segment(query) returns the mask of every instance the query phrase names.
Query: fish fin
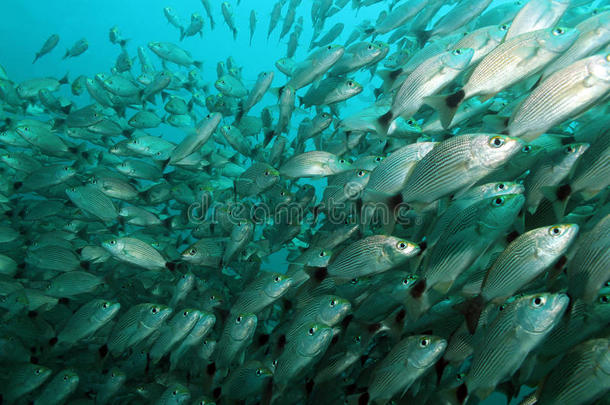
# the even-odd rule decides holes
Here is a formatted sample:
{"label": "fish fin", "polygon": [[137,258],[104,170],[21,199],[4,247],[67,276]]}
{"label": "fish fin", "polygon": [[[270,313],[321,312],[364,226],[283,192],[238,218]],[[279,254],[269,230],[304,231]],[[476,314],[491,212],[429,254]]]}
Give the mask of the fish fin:
{"label": "fish fin", "polygon": [[514,55],[519,58],[522,60],[517,64],[517,66],[521,66],[523,64],[527,63],[538,53],[539,47],[537,46],[532,46],[528,47],[524,47],[516,48],[514,50]]}
{"label": "fish fin", "polygon": [[444,129],[448,129],[460,104],[464,99],[465,93],[462,89],[452,94],[447,95],[429,96],[424,98],[424,102],[433,108],[438,112],[441,123]]}
{"label": "fish fin", "polygon": [[59,81],[59,83],[63,85],[63,84],[67,84],[69,83],[68,74],[67,72]]}
{"label": "fish fin", "polygon": [[503,116],[499,115],[485,115],[482,120],[485,126],[490,130],[495,133],[500,133],[506,130],[509,122],[510,117]]}
{"label": "fish fin", "polygon": [[456,398],[459,404],[464,404],[469,396],[468,389],[465,383],[462,383],[456,390]]}
{"label": "fish fin", "polygon": [[571,195],[572,191],[570,186],[567,184],[562,186],[556,187],[542,187],[541,190],[542,194],[552,203],[553,210],[557,218],[559,219],[563,218],[567,204]]}
{"label": "fish fin", "polygon": [[474,334],[477,328],[480,316],[484,306],[483,296],[479,295],[474,298],[457,305],[456,309],[463,313],[466,319],[467,326],[470,333]]}
{"label": "fish fin", "polygon": [[68,58],[70,54],[70,50],[68,49],[67,49],[65,54],[62,59],[64,59]]}
{"label": "fish fin", "polygon": [[39,59],[40,55],[39,53],[36,53],[35,57],[32,63],[33,64]]}
{"label": "fish fin", "polygon": [[199,61],[195,61],[194,60],[193,65],[196,67],[200,70],[203,68],[203,62]]}
{"label": "fish fin", "polygon": [[421,48],[422,47],[426,44],[431,36],[432,31],[430,30],[419,30],[421,31],[417,31],[414,33],[419,44]]}
{"label": "fish fin", "polygon": [[264,136],[265,136],[263,144],[263,147],[267,147],[275,135],[275,131],[274,130],[270,130],[272,131],[265,132]]}
{"label": "fish fin", "polygon": [[66,121],[65,119],[57,118],[53,120],[53,123],[52,130],[56,130],[60,128],[64,125]]}
{"label": "fish fin", "polygon": [[451,363],[443,358],[445,357],[441,357],[435,364],[435,369],[437,380],[437,385],[439,385],[441,381],[446,366],[450,364]]}
{"label": "fish fin", "polygon": [[381,116],[376,120],[374,124],[377,131],[379,135],[386,135],[391,124],[395,117],[394,116],[391,110],[389,110],[389,111]]}

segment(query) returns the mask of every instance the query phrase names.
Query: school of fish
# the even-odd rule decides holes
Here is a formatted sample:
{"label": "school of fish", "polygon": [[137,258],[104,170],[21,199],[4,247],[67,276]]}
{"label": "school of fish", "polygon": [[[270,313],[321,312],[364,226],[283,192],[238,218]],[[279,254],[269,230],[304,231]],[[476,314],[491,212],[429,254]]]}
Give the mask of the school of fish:
{"label": "school of fish", "polygon": [[[610,3],[606,0],[277,0],[261,41],[283,40],[286,56],[254,76],[237,54],[224,61],[186,51],[180,41],[203,41],[210,30],[226,29],[227,47],[240,37],[256,45],[263,15],[242,1],[193,0],[190,21],[168,6],[157,11],[176,31],[176,40],[139,43],[112,27],[108,37],[119,53],[116,60],[87,76],[37,77],[16,83],[0,65],[0,404],[486,404],[494,395],[509,404],[610,404]],[[63,42],[56,33],[42,42],[32,61],[39,64]],[[85,37],[66,46],[64,60],[95,51]],[[375,21],[336,17],[378,6],[384,8]],[[183,135],[169,140],[154,131],[172,127]],[[217,77],[203,75],[202,65],[216,65]],[[303,26],[313,27],[313,37],[305,42]],[[243,14],[250,27],[239,25]]]}

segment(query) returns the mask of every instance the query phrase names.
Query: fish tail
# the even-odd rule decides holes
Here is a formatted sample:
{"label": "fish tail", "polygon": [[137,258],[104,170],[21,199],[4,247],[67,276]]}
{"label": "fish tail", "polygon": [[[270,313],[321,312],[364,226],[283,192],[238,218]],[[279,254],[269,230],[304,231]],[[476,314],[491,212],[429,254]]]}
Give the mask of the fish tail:
{"label": "fish tail", "polygon": [[468,329],[471,334],[474,334],[477,328],[478,324],[484,305],[483,297],[479,295],[472,299],[468,300],[461,304],[456,307],[465,317]]}
{"label": "fish tail", "polygon": [[465,403],[468,397],[468,389],[465,383],[462,383],[456,390],[456,398],[459,404],[461,404]]}
{"label": "fish tail", "polygon": [[64,59],[68,58],[70,54],[70,50],[68,49],[67,49],[65,54],[62,59]]}
{"label": "fish tail", "polygon": [[483,122],[487,128],[489,128],[492,132],[499,133],[506,131],[510,118],[502,115],[490,115],[483,116]]}
{"label": "fish tail", "polygon": [[69,83],[68,72],[66,72],[66,73],[59,81],[59,83],[63,85],[63,84],[67,84]]}
{"label": "fish tail", "polygon": [[424,98],[424,102],[433,108],[438,112],[441,123],[444,129],[449,128],[457,110],[464,98],[465,94],[464,90],[461,90],[449,95],[429,96]]}
{"label": "fish tail", "polygon": [[418,44],[422,47],[426,44],[431,36],[432,31],[428,30],[421,30],[415,32],[415,35],[418,41]]}
{"label": "fish tail", "polygon": [[542,187],[541,191],[545,197],[552,203],[553,210],[556,216],[559,220],[562,219],[565,213],[566,207],[572,193],[572,187],[568,184],[557,187]]}
{"label": "fish tail", "polygon": [[437,379],[437,385],[441,383],[442,376],[446,367],[449,363],[449,361],[445,360],[442,356],[435,364],[435,368]]}
{"label": "fish tail", "polygon": [[32,63],[33,64],[39,59],[40,55],[39,53],[36,53],[35,57]]}
{"label": "fish tail", "polygon": [[275,131],[273,130],[270,131],[265,133],[265,138],[263,143],[263,147],[267,147],[268,145],[274,137],[275,135]]}
{"label": "fish tail", "polygon": [[65,124],[65,119],[62,119],[58,118],[53,120],[52,130],[55,130],[61,127]]}
{"label": "fish tail", "polygon": [[394,118],[394,116],[392,110],[391,110],[386,113],[378,118],[375,122],[375,126],[378,133],[378,134],[382,135],[386,135],[391,124]]}

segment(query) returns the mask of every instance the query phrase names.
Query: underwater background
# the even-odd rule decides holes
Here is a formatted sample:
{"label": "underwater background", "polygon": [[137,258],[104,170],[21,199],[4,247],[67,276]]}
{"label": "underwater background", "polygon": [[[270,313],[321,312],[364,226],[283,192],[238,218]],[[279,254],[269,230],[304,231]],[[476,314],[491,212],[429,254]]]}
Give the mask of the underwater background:
{"label": "underwater background", "polygon": [[[116,26],[127,41],[124,48],[134,61],[133,72],[140,72],[140,66],[137,60],[137,48],[152,41],[171,42],[190,52],[194,60],[202,62],[201,74],[204,82],[208,83],[205,95],[218,93],[213,84],[218,79],[217,64],[232,58],[241,69],[241,81],[248,90],[255,85],[259,72],[275,70],[274,87],[279,87],[289,78],[276,69],[275,63],[286,56],[288,36],[279,40],[282,21],[267,39],[267,28],[276,0],[232,0],[237,36],[235,40],[221,13],[221,0],[210,0],[216,25],[213,30],[200,0],[104,0],[6,1],[1,5],[0,26],[0,63],[12,82],[19,83],[33,78],[46,77],[62,78],[66,75],[70,82],[82,75],[93,77],[100,72],[110,73],[122,49],[109,41],[109,28]],[[341,45],[359,24],[368,19],[374,26],[380,13],[397,1],[388,0],[354,10],[350,5],[326,19],[324,32],[335,24],[341,22],[346,24],[342,34],[332,42]],[[341,116],[349,116],[376,102],[375,92],[383,83],[380,77],[368,70],[360,70],[349,75],[363,86],[363,91],[341,107]],[[312,0],[302,0],[295,15],[304,17],[303,31],[294,57],[295,61],[305,60],[310,54],[309,42],[314,32],[310,17]],[[202,33],[180,40],[180,32],[168,22],[163,10],[169,6],[186,26],[192,13],[202,14],[204,22]],[[262,258],[261,268],[285,274],[288,267],[289,249],[284,248]],[[163,122],[158,127],[145,129],[148,134],[161,137],[173,143],[180,143],[185,137],[185,130]],[[80,107],[90,104],[91,98],[87,90],[80,95],[72,95],[69,86],[61,86],[54,96],[64,96]],[[60,39],[56,48],[33,64],[32,59],[43,43],[52,34],[58,34]],[[286,136],[291,143],[296,138],[298,123],[313,111],[297,108],[293,113],[291,126]],[[73,58],[62,59],[66,50],[81,38],[86,38],[89,46],[83,54]],[[259,116],[264,107],[278,103],[278,95],[270,90],[248,114]],[[294,184],[313,184],[317,198],[321,200],[327,180],[314,178],[300,178]],[[495,392],[479,403],[486,405],[507,403],[505,395]],[[445,15],[455,2],[451,2],[441,8],[427,26],[430,27]],[[257,17],[256,31],[250,44],[250,11],[255,9]],[[206,107],[194,106],[193,112],[197,122],[208,114]],[[517,404],[533,389],[523,386],[520,394],[511,400],[510,404]],[[160,101],[147,107],[155,110],[163,117],[163,107]],[[183,89],[171,93],[188,99],[190,91]],[[159,58],[149,52],[155,67],[160,70],[162,66]],[[54,115],[43,112],[34,119],[49,120]],[[168,63],[169,70],[191,70]],[[183,251],[190,243],[185,238],[178,250]],[[126,115],[128,119],[137,109],[128,107]],[[490,7],[511,2],[494,0]],[[10,373],[11,365],[4,364],[1,370]],[[305,151],[315,150],[315,146],[310,142]],[[390,34],[378,36],[376,40],[386,40]],[[249,167],[253,160],[247,159],[242,168]],[[61,403],[81,403],[65,398]],[[590,5],[603,4],[603,1],[592,1]],[[175,234],[188,235],[187,230]],[[129,399],[115,403],[131,403]],[[105,367],[111,367],[112,363],[106,362]]]}

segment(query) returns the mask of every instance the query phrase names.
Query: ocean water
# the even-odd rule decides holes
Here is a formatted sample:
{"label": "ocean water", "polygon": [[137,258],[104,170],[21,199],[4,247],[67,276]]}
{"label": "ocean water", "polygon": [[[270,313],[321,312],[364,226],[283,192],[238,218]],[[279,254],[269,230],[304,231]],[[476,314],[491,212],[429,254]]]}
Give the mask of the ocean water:
{"label": "ocean water", "polygon": [[[109,72],[122,50],[109,42],[108,30],[116,25],[124,38],[128,39],[126,50],[135,60],[133,71],[139,72],[140,68],[137,58],[137,46],[146,46],[150,41],[174,42],[190,52],[195,60],[203,62],[202,76],[209,85],[209,94],[217,94],[213,84],[217,78],[216,65],[231,56],[242,69],[243,82],[248,89],[255,83],[257,75],[263,70],[275,70],[274,87],[285,83],[286,77],[274,67],[274,63],[285,56],[288,36],[279,41],[282,20],[267,40],[269,17],[276,0],[241,0],[239,6],[233,1],[238,36],[235,41],[221,14],[219,0],[211,0],[216,26],[212,31],[209,20],[199,0],[46,0],[12,1],[4,0],[0,17],[0,36],[3,40],[0,49],[0,62],[14,83],[37,77],[62,77],[67,74],[70,81],[81,75],[91,77],[100,72]],[[375,21],[391,0],[356,11],[348,7],[327,20],[325,27],[329,28],[339,21],[345,24],[344,33],[334,42],[344,43],[355,26],[364,20]],[[203,36],[187,37],[180,43],[178,30],[169,24],[162,9],[170,6],[187,26],[192,12],[199,12],[204,18]],[[342,113],[347,114],[374,102],[373,90],[381,84],[380,79],[366,71],[359,71],[352,76],[364,86],[364,91],[349,102]],[[310,17],[311,0],[302,0],[296,15],[304,17],[304,29],[294,60],[301,60],[307,57],[310,40],[313,32]],[[145,131],[174,142],[182,141],[185,131],[162,123],[158,128]],[[60,43],[51,53],[32,63],[35,54],[50,34],[59,34]],[[282,272],[287,265],[286,250],[266,258],[263,267]],[[83,37],[89,41],[89,50],[75,58],[62,59],[66,49]],[[90,98],[86,91],[80,96],[72,96],[69,86],[63,86],[56,95],[64,95],[80,106],[88,105]],[[277,102],[276,97],[269,92],[250,113],[257,116],[263,107]],[[249,16],[252,9],[256,10],[258,18],[256,30],[250,47]],[[295,137],[297,125],[307,112],[297,110],[293,118],[289,139]],[[502,404],[506,401],[504,396],[495,393],[481,404]],[[319,197],[326,182],[301,180],[315,185]],[[196,106],[194,112],[200,118],[207,114],[206,109]],[[157,68],[162,68],[159,59],[149,51],[149,56]],[[171,69],[189,71],[171,64]],[[158,104],[155,108],[162,112],[162,105]],[[136,112],[128,109],[127,117]],[[442,16],[446,5],[436,17]],[[378,37],[381,41],[391,34]],[[522,396],[510,403],[518,403]],[[494,1],[492,5],[506,2]],[[308,150],[315,148],[310,144]]]}

